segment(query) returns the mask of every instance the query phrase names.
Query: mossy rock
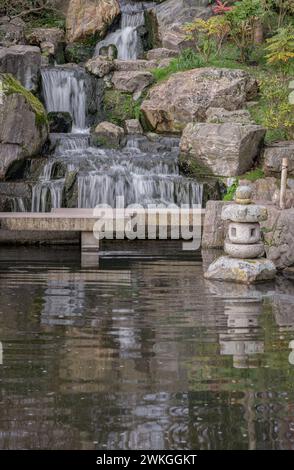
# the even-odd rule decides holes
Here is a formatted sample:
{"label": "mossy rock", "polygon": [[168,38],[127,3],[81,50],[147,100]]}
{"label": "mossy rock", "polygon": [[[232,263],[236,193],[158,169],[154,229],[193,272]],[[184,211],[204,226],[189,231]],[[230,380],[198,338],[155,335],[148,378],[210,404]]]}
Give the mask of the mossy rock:
{"label": "mossy rock", "polygon": [[45,109],[43,105],[36,96],[35,96],[29,91],[21,85],[21,83],[10,74],[0,74],[0,81],[2,81],[3,86],[3,90],[4,96],[8,96],[12,94],[21,94],[26,100],[30,106],[35,115],[36,122],[36,126],[39,128],[44,125],[48,127],[48,122],[47,115]]}
{"label": "mossy rock", "polygon": [[120,126],[123,126],[124,121],[131,119],[134,119],[138,117],[138,103],[134,101],[131,94],[112,89],[105,91],[103,104],[105,116],[107,121],[111,122]]}
{"label": "mossy rock", "polygon": [[217,176],[213,174],[210,169],[198,163],[192,158],[187,158],[187,155],[185,155],[181,154],[179,158],[179,167],[181,172],[185,175],[190,177],[201,178],[207,178],[214,177]]}
{"label": "mossy rock", "polygon": [[93,57],[95,47],[92,45],[81,43],[71,43],[66,46],[65,51],[65,61],[69,63],[77,63],[77,64],[86,62],[87,61]]}

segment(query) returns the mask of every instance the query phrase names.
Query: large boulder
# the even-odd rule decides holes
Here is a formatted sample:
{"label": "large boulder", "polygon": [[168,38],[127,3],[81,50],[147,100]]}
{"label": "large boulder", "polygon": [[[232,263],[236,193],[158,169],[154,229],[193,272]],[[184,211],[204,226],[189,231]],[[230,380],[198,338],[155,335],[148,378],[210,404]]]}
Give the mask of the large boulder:
{"label": "large boulder", "polygon": [[257,94],[257,82],[247,72],[240,70],[205,68],[200,68],[174,74],[166,81],[155,86],[151,89],[147,98],[142,104],[141,109],[145,118],[147,125],[157,132],[181,132],[187,123],[198,121],[205,121],[207,108],[223,108],[229,111],[237,110],[243,107],[248,99],[250,99]]}
{"label": "large boulder", "polygon": [[283,158],[288,158],[288,169],[289,175],[294,176],[294,141],[281,141],[266,146],[264,151],[263,166],[265,173],[268,175],[278,176],[281,173],[282,161]]}
{"label": "large boulder", "polygon": [[0,48],[0,72],[12,74],[16,79],[20,81],[23,86],[30,91],[36,91],[39,85],[41,61],[41,53],[39,47],[33,46],[16,45],[6,48]]}
{"label": "large boulder", "polygon": [[32,94],[25,89],[12,75],[6,74],[0,74],[0,81],[2,82],[3,92],[0,103],[0,179],[5,178],[6,173],[10,166],[15,162],[22,159],[37,155],[41,150],[48,136],[48,124],[46,114],[43,106],[39,100]]}
{"label": "large boulder", "polygon": [[28,44],[40,47],[41,51],[44,55],[48,55],[56,58],[60,55],[64,45],[65,41],[65,34],[63,30],[59,28],[54,27],[52,28],[33,28],[25,32],[25,36],[27,44]]}
{"label": "large boulder", "polygon": [[209,266],[207,272],[203,275],[206,279],[222,281],[235,282],[245,284],[250,284],[265,281],[273,280],[275,276],[276,272],[275,266],[273,264],[270,260],[264,258],[248,259],[233,258],[228,256],[221,256]]}
{"label": "large boulder", "polygon": [[117,90],[134,94],[134,99],[138,99],[144,90],[145,89],[152,84],[154,80],[153,76],[150,72],[146,71],[130,71],[126,72],[114,72],[112,79],[112,83],[115,89]]}
{"label": "large boulder", "polygon": [[183,23],[191,22],[197,18],[208,18],[211,14],[211,9],[208,8],[209,0],[166,0],[155,7],[154,11],[156,18],[159,38],[163,47],[178,51],[187,46],[187,42],[182,27]]}
{"label": "large boulder", "polygon": [[97,39],[104,37],[109,27],[119,15],[120,11],[118,0],[71,0],[69,4],[66,21],[67,38],[69,42],[74,42],[92,37],[96,35]]}
{"label": "large boulder", "polygon": [[256,125],[244,125],[237,123],[212,124],[204,123],[192,123],[187,125],[184,130],[180,144],[181,160],[185,159],[188,166],[193,164],[202,168],[204,172],[215,175],[226,176],[233,176],[242,175],[252,167],[254,161],[259,154],[260,149],[263,143],[266,131],[263,127]]}

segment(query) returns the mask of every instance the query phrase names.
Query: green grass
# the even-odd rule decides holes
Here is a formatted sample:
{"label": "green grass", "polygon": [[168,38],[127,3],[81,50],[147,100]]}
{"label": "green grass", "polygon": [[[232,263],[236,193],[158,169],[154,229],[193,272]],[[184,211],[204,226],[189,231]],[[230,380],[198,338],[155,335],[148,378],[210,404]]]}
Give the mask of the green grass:
{"label": "green grass", "polygon": [[261,168],[257,168],[255,169],[254,169],[245,173],[244,175],[240,176],[240,179],[244,179],[250,181],[250,182],[254,182],[265,177],[263,170]]}

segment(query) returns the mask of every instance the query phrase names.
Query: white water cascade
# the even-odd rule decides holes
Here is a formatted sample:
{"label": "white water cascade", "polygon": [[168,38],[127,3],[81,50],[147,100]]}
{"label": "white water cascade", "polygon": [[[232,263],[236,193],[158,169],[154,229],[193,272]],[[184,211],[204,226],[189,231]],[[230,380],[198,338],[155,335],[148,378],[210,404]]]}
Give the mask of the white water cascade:
{"label": "white water cascade", "polygon": [[48,112],[69,112],[73,119],[73,132],[80,133],[85,132],[87,128],[86,117],[86,85],[84,77],[78,73],[76,69],[67,67],[55,67],[46,67],[41,69],[43,94],[46,108]]}
{"label": "white water cascade", "polygon": [[[58,180],[51,179],[53,167],[55,162],[52,160],[45,164],[42,174],[40,175],[39,182],[33,187],[32,194],[32,203],[31,212],[46,212],[49,203],[51,208],[60,208],[62,201],[62,194],[64,183],[64,179],[56,179]],[[48,201],[49,197],[51,199]]]}
{"label": "white water cascade", "polygon": [[145,22],[144,13],[144,8],[143,4],[138,4],[126,3],[121,0],[120,5],[122,14],[119,29],[107,35],[106,38],[98,43],[95,50],[95,56],[99,56],[102,48],[113,45],[117,48],[118,57],[116,58],[123,60],[133,60],[137,59],[142,47],[141,40],[137,30],[139,26],[143,26]]}

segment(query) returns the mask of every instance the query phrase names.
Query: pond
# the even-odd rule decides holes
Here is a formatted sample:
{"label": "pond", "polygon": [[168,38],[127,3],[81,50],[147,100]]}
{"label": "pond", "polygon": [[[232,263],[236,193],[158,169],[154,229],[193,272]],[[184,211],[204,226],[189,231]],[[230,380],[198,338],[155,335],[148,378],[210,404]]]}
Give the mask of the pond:
{"label": "pond", "polygon": [[200,255],[182,256],[171,249],[165,256],[158,256],[159,248],[133,256],[127,253],[119,257],[105,254],[97,267],[81,267],[78,248],[0,248],[0,449],[237,449],[294,449],[294,359],[290,342],[294,340],[294,283],[280,276],[275,283],[251,287],[206,281],[203,277],[203,265]]}

